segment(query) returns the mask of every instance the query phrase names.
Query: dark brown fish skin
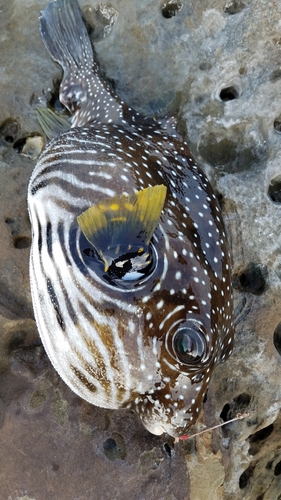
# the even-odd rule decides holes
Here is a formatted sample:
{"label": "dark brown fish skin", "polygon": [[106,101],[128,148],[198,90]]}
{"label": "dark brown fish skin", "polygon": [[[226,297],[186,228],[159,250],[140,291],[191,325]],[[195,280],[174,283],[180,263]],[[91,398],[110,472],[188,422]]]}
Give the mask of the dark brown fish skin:
{"label": "dark brown fish skin", "polygon": [[[41,29],[43,40],[52,57],[62,65],[65,74],[61,87],[61,100],[73,114],[73,128],[52,141],[41,156],[30,182],[29,191],[29,205],[34,233],[43,235],[34,241],[31,260],[31,277],[36,316],[40,334],[50,358],[58,372],[73,390],[92,403],[109,408],[132,408],[137,412],[148,430],[155,434],[166,432],[175,437],[184,434],[197,419],[214,367],[227,358],[233,347],[233,337],[230,259],[220,206],[208,180],[196,164],[187,146],[175,129],[175,119],[159,122],[141,117],[118,99],[100,77],[97,64],[92,68],[92,51],[77,2],[60,0],[49,5],[42,14]],[[167,186],[167,195],[162,215],[152,239],[155,267],[140,283],[117,283],[105,277],[104,268],[93,256],[88,243],[79,229],[76,217],[92,205],[101,202],[107,193],[128,194],[159,184]],[[61,25],[72,24],[68,31],[74,39],[64,50],[61,40],[58,48],[54,42],[57,32],[52,32],[58,15]],[[49,281],[48,289],[41,284],[50,272],[43,259],[44,241],[48,248],[49,268],[53,265],[59,279]],[[48,317],[38,304],[38,294],[49,294],[51,301]],[[71,345],[74,354],[64,358],[58,353],[59,338]],[[41,218],[42,209],[50,222],[48,237],[44,239],[44,222]],[[49,323],[53,315],[58,324],[57,334],[51,333]],[[84,356],[81,346],[75,344],[74,328],[85,347]],[[79,276],[88,279],[89,290],[79,284]],[[110,366],[101,355],[102,345],[106,347]],[[56,262],[57,247],[64,250],[60,263]],[[191,355],[183,354],[187,341]],[[117,335],[120,351],[113,347]],[[114,322],[117,326],[115,333],[108,326]],[[111,379],[108,369],[119,375]],[[91,329],[85,331],[83,317]],[[93,360],[92,364],[87,360],[90,352]],[[60,295],[67,307],[61,306]],[[40,262],[40,272],[36,266],[35,262]],[[68,270],[62,274],[63,265]]]}

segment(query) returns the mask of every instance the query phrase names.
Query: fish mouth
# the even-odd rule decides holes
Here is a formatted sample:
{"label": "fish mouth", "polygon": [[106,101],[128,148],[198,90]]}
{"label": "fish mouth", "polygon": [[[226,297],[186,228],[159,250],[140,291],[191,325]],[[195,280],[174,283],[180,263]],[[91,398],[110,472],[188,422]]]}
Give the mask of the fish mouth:
{"label": "fish mouth", "polygon": [[160,436],[161,435],[167,432],[165,428],[160,424],[156,422],[143,422],[143,424],[145,427],[151,434]]}
{"label": "fish mouth", "polygon": [[170,436],[174,438],[178,438],[186,434],[188,427],[190,427],[192,422],[186,422],[186,426],[175,427],[171,424],[161,425],[160,423],[154,422],[142,422],[144,426],[151,434],[159,436],[164,434],[168,434]]}

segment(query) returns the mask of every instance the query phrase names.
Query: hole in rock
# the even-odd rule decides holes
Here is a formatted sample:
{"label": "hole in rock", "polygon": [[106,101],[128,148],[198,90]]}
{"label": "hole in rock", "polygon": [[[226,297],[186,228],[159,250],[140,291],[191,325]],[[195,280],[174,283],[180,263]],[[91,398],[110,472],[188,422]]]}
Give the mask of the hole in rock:
{"label": "hole in rock", "polygon": [[268,195],[271,200],[275,203],[281,203],[281,176],[279,175],[278,175],[272,179],[268,187]]}
{"label": "hole in rock", "polygon": [[281,322],[280,322],[275,329],[273,339],[274,345],[278,353],[281,355]]}
{"label": "hole in rock", "polygon": [[255,467],[254,465],[250,465],[241,475],[239,479],[239,485],[240,489],[245,489],[248,484],[250,480],[253,475]]}
{"label": "hole in rock", "polygon": [[[253,456],[257,454],[260,450],[263,445],[266,438],[272,433],[273,429],[273,424],[272,424],[262,429],[251,435],[250,435],[248,439],[250,444],[249,450],[249,454]],[[269,467],[269,463],[268,462],[267,467]]]}
{"label": "hole in rock", "polygon": [[266,266],[258,263],[250,263],[238,273],[233,275],[233,287],[241,291],[250,293],[260,295],[265,291],[266,287],[266,280],[268,273]]}
{"label": "hole in rock", "polygon": [[25,346],[25,334],[14,337],[13,340],[12,338],[8,345],[8,352],[11,353]]}
{"label": "hole in rock", "polygon": [[31,243],[31,239],[30,237],[22,236],[16,236],[14,239],[14,247],[18,249],[22,249],[30,247]]}
{"label": "hole in rock", "polygon": [[181,0],[168,0],[170,1],[164,3],[162,9],[162,14],[164,18],[171,18],[177,14],[182,8],[183,4],[183,1]]}
{"label": "hole in rock", "polygon": [[281,132],[281,115],[280,115],[274,120],[274,124],[273,125],[275,130],[279,135]]}
{"label": "hole in rock", "polygon": [[125,439],[124,438],[121,434],[117,433],[113,433],[113,437],[109,438],[105,441],[104,440],[103,446],[104,452],[108,459],[111,460],[121,459],[123,460],[125,459],[127,454],[126,447]]}
{"label": "hole in rock", "polygon": [[57,79],[53,79],[53,86],[52,90],[50,90],[49,94],[47,97],[47,102],[49,107],[55,111],[60,112],[65,110],[65,108],[61,103],[59,99],[59,95],[60,89],[61,80]]}
{"label": "hole in rock", "polygon": [[220,415],[220,418],[225,422],[234,418],[239,414],[244,414],[247,409],[249,405],[251,400],[251,396],[246,393],[242,393],[235,398],[234,398],[232,402],[228,403],[224,406]]}
{"label": "hole in rock", "polygon": [[229,420],[228,415],[230,410],[230,406],[227,402],[226,406],[225,404],[220,415],[220,418],[225,422],[227,422]]}
{"label": "hole in rock", "polygon": [[260,495],[255,499],[258,500],[263,500],[264,496],[264,493]]}
{"label": "hole in rock", "polygon": [[269,460],[271,461],[267,462],[266,467],[267,470],[271,470],[272,468],[273,460]]}
{"label": "hole in rock", "polygon": [[105,38],[112,30],[118,18],[118,11],[113,8],[110,4],[103,4],[99,3],[96,7],[90,6],[86,6],[82,9],[83,15],[83,20],[87,30],[90,37],[95,43]]}
{"label": "hole in rock", "polygon": [[114,439],[110,438],[109,438],[103,443],[103,447],[105,455],[111,460],[114,460],[118,458],[118,454],[116,442]]}
{"label": "hole in rock", "polygon": [[224,12],[228,14],[232,15],[236,14],[240,12],[245,8],[245,4],[242,1],[238,0],[228,1],[224,6]]}
{"label": "hole in rock", "polygon": [[172,451],[171,448],[168,443],[164,443],[163,445],[163,449],[166,454],[171,458]]}
{"label": "hole in rock", "polygon": [[239,94],[237,90],[234,86],[230,86],[221,90],[220,95],[219,93],[220,98],[223,102],[227,102],[228,101],[233,100],[239,97]]}
{"label": "hole in rock", "polygon": [[5,219],[5,223],[9,225],[14,223],[16,221],[12,218],[9,218],[9,217]]}
{"label": "hole in rock", "polygon": [[274,474],[275,476],[279,476],[281,473],[281,461],[279,461],[276,465],[274,469]]}
{"label": "hole in rock", "polygon": [[272,433],[274,428],[273,424],[270,424],[270,425],[264,428],[249,436],[249,442],[252,443],[259,442],[264,440]]}
{"label": "hole in rock", "polygon": [[34,341],[31,345],[27,345],[20,347],[13,352],[11,364],[12,371],[16,371],[17,373],[26,368],[34,374],[42,373],[45,369],[49,367],[49,361],[45,352],[42,345],[36,345]]}
{"label": "hole in rock", "polygon": [[218,191],[216,191],[215,194],[221,208],[222,210],[224,207],[224,197],[222,193]]}
{"label": "hole in rock", "polygon": [[19,125],[16,120],[10,118],[6,120],[5,120],[0,127],[0,136],[2,136],[5,142],[9,143],[13,143],[16,139],[19,131]]}

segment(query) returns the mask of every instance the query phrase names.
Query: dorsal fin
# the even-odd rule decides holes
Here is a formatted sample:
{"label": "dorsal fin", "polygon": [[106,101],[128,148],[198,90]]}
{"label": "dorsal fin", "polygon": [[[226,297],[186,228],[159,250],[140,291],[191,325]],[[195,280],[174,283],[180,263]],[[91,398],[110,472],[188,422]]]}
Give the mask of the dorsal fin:
{"label": "dorsal fin", "polygon": [[45,46],[51,57],[62,66],[64,74],[60,89],[60,101],[72,113],[72,126],[82,126],[90,122],[107,123],[116,123],[123,115],[123,109],[117,97],[100,77],[98,65],[95,61],[91,44],[77,0],[58,0],[50,3],[41,14],[40,21],[41,35]]}
{"label": "dorsal fin", "polygon": [[149,187],[132,195],[109,198],[102,201],[98,204],[91,207],[77,217],[78,223],[84,235],[97,251],[104,262],[106,271],[114,255],[116,257],[130,251],[135,252],[142,252],[149,243],[157,225],[164,205],[167,189],[164,185],[157,185],[153,187]]}
{"label": "dorsal fin", "polygon": [[62,114],[62,115],[56,113],[48,108],[41,108],[37,107],[36,112],[37,118],[42,129],[48,140],[50,140],[56,137],[60,134],[69,129],[71,125],[68,117]]}

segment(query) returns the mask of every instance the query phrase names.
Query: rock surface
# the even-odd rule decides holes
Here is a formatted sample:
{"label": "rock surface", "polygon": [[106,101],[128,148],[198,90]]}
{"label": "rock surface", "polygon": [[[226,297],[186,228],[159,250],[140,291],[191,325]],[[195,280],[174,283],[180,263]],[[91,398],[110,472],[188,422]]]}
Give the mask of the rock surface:
{"label": "rock surface", "polygon": [[245,415],[242,419],[175,445],[168,436],[154,437],[144,430],[136,416],[128,412],[110,412],[90,406],[75,396],[56,375],[43,351],[34,322],[29,288],[28,267],[30,228],[26,205],[27,182],[36,161],[19,155],[16,141],[41,130],[36,119],[36,107],[51,101],[55,106],[60,70],[49,58],[40,39],[38,24],[38,14],[48,3],[44,0],[3,0],[0,4],[0,86],[1,108],[0,139],[0,224],[1,228],[0,275],[0,498],[4,500],[87,500],[103,499],[188,500],[281,500],[281,392],[280,385],[281,363],[281,152],[281,4],[272,0],[203,0],[199,1],[111,0],[110,7],[99,7],[96,0],[81,1],[89,27],[96,23],[91,32],[102,71],[121,97],[141,112],[153,115],[179,110],[180,125],[196,158],[202,165],[217,191],[224,213],[232,249],[236,312],[236,343],[233,356],[215,371],[200,419],[192,431],[196,432],[227,421],[239,414]]}

